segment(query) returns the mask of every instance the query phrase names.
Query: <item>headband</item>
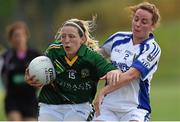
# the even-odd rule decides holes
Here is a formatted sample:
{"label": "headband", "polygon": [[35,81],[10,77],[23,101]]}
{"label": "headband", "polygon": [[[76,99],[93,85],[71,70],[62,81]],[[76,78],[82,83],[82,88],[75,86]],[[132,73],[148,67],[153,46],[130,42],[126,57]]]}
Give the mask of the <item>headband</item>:
{"label": "headband", "polygon": [[64,25],[70,24],[75,26],[76,27],[84,34],[84,32],[82,28],[77,24],[75,22],[67,21]]}

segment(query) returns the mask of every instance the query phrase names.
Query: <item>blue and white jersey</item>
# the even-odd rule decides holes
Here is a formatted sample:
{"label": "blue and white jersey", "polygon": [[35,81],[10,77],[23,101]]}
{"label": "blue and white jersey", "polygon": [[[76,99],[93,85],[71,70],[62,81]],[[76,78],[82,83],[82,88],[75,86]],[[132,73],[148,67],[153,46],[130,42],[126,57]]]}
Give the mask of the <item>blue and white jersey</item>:
{"label": "blue and white jersey", "polygon": [[149,97],[150,89],[150,82],[152,78],[153,75],[157,69],[158,63],[160,58],[161,50],[158,44],[155,42],[153,34],[150,34],[148,39],[144,40],[143,43],[137,44],[134,45],[132,39],[132,32],[118,32],[113,35],[106,41],[102,47],[103,48],[105,49],[106,53],[110,55],[112,63],[117,67],[123,72],[126,72],[129,68],[133,67],[137,69],[141,74],[140,78],[131,82],[127,85],[122,87],[115,91],[110,93],[105,97],[102,105],[108,107],[113,110],[120,111],[127,111],[131,110],[135,108],[141,108],[147,110],[151,113],[150,100],[150,95]]}

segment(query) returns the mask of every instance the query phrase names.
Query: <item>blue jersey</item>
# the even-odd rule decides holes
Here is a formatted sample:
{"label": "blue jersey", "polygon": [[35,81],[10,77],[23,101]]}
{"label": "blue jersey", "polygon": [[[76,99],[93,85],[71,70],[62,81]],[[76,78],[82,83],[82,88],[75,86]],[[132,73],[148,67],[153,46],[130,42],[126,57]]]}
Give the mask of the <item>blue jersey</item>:
{"label": "blue jersey", "polygon": [[110,55],[111,60],[113,64],[117,67],[123,72],[125,72],[132,67],[137,69],[140,73],[140,78],[129,83],[129,84],[110,93],[104,98],[103,105],[109,107],[113,110],[120,111],[127,111],[131,110],[135,108],[141,108],[147,110],[151,112],[150,102],[149,98],[150,88],[150,82],[152,78],[153,75],[157,69],[159,60],[160,58],[161,50],[158,44],[155,42],[153,34],[150,34],[148,39],[144,40],[142,43],[133,45],[132,36],[133,38],[132,32],[118,32],[113,35],[106,41],[102,47],[104,49],[105,49],[106,53]]}

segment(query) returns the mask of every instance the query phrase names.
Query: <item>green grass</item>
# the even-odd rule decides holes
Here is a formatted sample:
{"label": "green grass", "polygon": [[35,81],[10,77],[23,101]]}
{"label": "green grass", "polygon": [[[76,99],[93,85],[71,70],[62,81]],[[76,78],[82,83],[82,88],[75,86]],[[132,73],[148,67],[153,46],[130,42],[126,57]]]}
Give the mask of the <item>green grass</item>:
{"label": "green grass", "polygon": [[152,114],[151,116],[152,120],[157,121],[180,121],[180,91],[179,89],[180,83],[178,84],[170,84],[172,85],[165,83],[166,84],[161,83],[163,84],[156,84],[152,85],[151,92],[151,100],[152,110]]}
{"label": "green grass", "polygon": [[164,120],[169,121],[176,120],[180,121],[180,81],[180,69],[180,55],[179,57],[180,49],[180,33],[179,35],[180,29],[180,23],[175,21],[167,23],[163,23],[160,27],[155,33],[162,50],[162,54],[161,56],[159,68],[157,73],[156,73],[152,83],[151,97],[152,109],[152,120]]}
{"label": "green grass", "polygon": [[0,90],[0,121],[5,121],[6,119],[4,111],[4,91]]}

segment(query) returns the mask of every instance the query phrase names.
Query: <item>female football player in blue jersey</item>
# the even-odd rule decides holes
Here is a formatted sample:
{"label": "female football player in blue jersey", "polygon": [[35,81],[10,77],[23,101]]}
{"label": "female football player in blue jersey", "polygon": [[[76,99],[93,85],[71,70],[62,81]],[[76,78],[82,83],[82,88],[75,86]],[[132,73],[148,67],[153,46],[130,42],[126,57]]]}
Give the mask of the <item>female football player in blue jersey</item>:
{"label": "female football player in blue jersey", "polygon": [[112,35],[104,44],[99,51],[104,55],[110,57],[113,64],[120,70],[119,73],[120,76],[118,80],[113,79],[111,80],[108,79],[108,74],[104,77],[108,81],[106,86],[101,90],[97,98],[96,105],[96,109],[97,111],[95,120],[110,121],[149,121],[149,114],[151,113],[150,100],[150,82],[154,73],[157,69],[159,60],[160,58],[161,50],[159,46],[155,40],[154,36],[152,33],[155,28],[159,22],[160,18],[159,12],[155,5],[147,2],[144,2],[137,5],[130,7],[130,10],[132,10],[132,32],[118,32]]}
{"label": "female football player in blue jersey", "polygon": [[[56,72],[56,79],[53,83],[43,86],[40,92],[39,99],[39,105],[40,107],[38,120],[42,121],[43,120],[50,121],[54,120],[59,121],[71,121],[69,120],[77,121],[81,121],[90,120],[89,116],[92,111],[91,103],[94,98],[96,91],[98,79],[103,76],[108,72],[111,71],[110,76],[112,78],[117,78],[118,74],[115,67],[110,63],[101,55],[95,51],[98,47],[95,40],[92,39],[89,32],[93,25],[93,21],[86,21],[75,19],[70,20],[66,21],[63,25],[59,30],[56,36],[56,41],[51,44],[46,51],[46,56],[48,56],[51,60],[54,65]],[[26,74],[26,79],[29,84],[36,87],[40,87],[43,85],[36,81],[34,77],[28,75],[28,70]]]}

